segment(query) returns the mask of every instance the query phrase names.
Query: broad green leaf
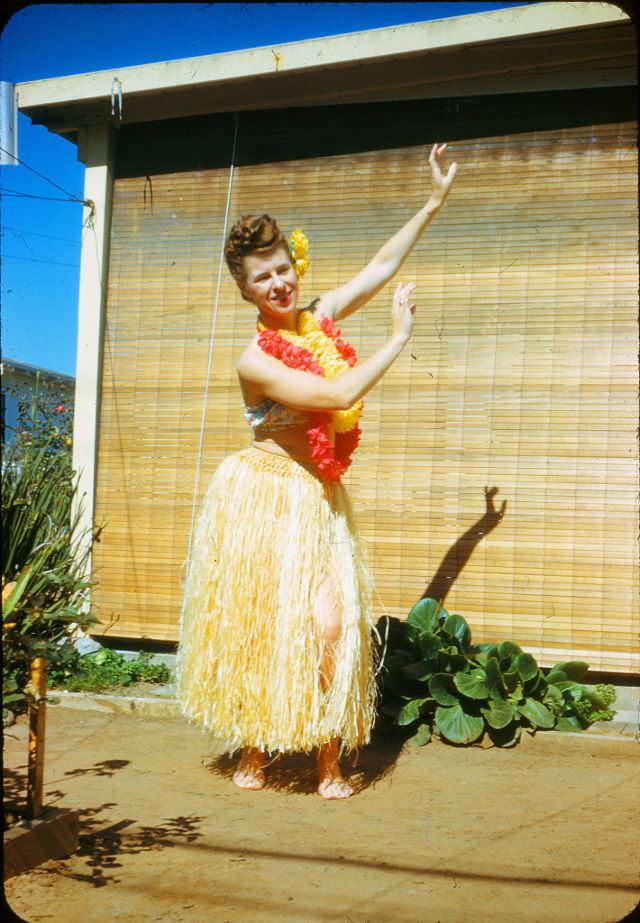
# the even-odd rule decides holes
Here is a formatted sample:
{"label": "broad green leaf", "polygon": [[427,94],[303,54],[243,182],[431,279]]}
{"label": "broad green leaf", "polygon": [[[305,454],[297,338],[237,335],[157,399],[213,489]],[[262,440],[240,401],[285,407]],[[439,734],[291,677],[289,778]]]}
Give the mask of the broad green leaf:
{"label": "broad green leaf", "polygon": [[561,682],[565,682],[569,681],[569,677],[561,670],[555,667],[545,676],[547,683],[552,684],[557,684]]}
{"label": "broad green leaf", "polygon": [[401,709],[397,717],[396,721],[398,725],[402,726],[410,724],[420,717],[421,708],[430,698],[418,698],[410,701]]}
{"label": "broad green leaf", "polygon": [[502,673],[502,679],[504,687],[507,693],[515,697],[521,693],[522,687],[522,681],[520,675],[517,671],[510,671]]}
{"label": "broad green leaf", "polygon": [[498,646],[498,654],[501,659],[507,657],[516,656],[522,653],[522,649],[515,642],[508,640],[501,642]]}
{"label": "broad green leaf", "polygon": [[492,643],[482,643],[475,645],[478,650],[478,659],[482,655],[484,659],[493,656],[497,656],[497,645]]}
{"label": "broad green leaf", "polygon": [[440,666],[439,672],[445,671],[452,674],[468,669],[469,665],[469,661],[464,655],[459,653],[455,647],[450,651],[441,651],[438,658],[438,662]]}
{"label": "broad green leaf", "polygon": [[583,727],[578,718],[574,716],[562,716],[558,718],[554,729],[563,732],[582,731]]}
{"label": "broad green leaf", "polygon": [[519,713],[526,717],[535,727],[546,729],[553,727],[556,720],[555,716],[543,703],[533,699],[526,699],[524,704],[516,706]]}
{"label": "broad green leaf", "polygon": [[428,684],[429,690],[431,694],[438,704],[444,706],[459,704],[459,698],[457,694],[452,676],[446,673],[436,673],[431,678]]}
{"label": "broad green leaf", "polygon": [[415,747],[419,747],[423,746],[429,742],[431,738],[431,730],[428,724],[421,723],[418,727],[417,732],[407,741],[408,745]]}
{"label": "broad green leaf", "polygon": [[579,661],[571,661],[557,664],[552,668],[552,673],[558,670],[562,671],[568,679],[578,682],[582,681],[586,675],[589,669],[589,665],[587,662]]}
{"label": "broad green leaf", "polygon": [[468,673],[461,672],[453,676],[454,683],[459,692],[468,697],[474,699],[486,699],[489,693],[484,670],[479,669]]}
{"label": "broad green leaf", "polygon": [[532,678],[525,681],[525,690],[527,695],[531,696],[535,693],[535,698],[540,698],[547,687],[547,685],[538,667],[536,675]]}
{"label": "broad green leaf", "polygon": [[482,708],[481,710],[491,728],[500,729],[505,727],[514,719],[515,711],[513,705],[505,700],[495,700],[491,699],[488,708]]}
{"label": "broad green leaf", "polygon": [[548,687],[544,694],[542,702],[552,709],[561,709],[564,705],[564,697],[561,691],[555,686],[553,685]]}
{"label": "broad green leaf", "polygon": [[418,661],[403,666],[399,669],[401,673],[409,678],[421,681],[425,681],[432,675],[433,671],[425,661]]}
{"label": "broad green leaf", "polygon": [[447,617],[442,626],[443,630],[451,636],[456,638],[463,650],[467,649],[470,643],[471,637],[471,631],[465,619],[461,616],[457,614],[452,614]]}
{"label": "broad green leaf", "polygon": [[415,659],[408,651],[401,650],[396,650],[387,655],[385,659],[385,665],[388,669],[392,669],[407,665],[413,662]]}
{"label": "broad green leaf", "polygon": [[457,704],[452,706],[440,706],[436,709],[435,722],[442,736],[453,743],[468,744],[479,738],[484,730],[484,718],[480,716],[472,716],[465,713],[461,706]]}
{"label": "broad green leaf", "polygon": [[533,679],[538,674],[538,666],[534,657],[527,653],[522,653],[517,656],[514,661],[514,666],[524,681]]}
{"label": "broad green leaf", "polygon": [[498,660],[494,657],[490,655],[484,664],[487,686],[489,689],[494,688],[499,681],[500,677],[500,669]]}
{"label": "broad green leaf", "polygon": [[415,626],[422,631],[426,631],[433,632],[438,626],[441,619],[446,618],[448,614],[438,601],[425,597],[418,602],[411,610],[406,620],[410,624]]}
{"label": "broad green leaf", "polygon": [[502,748],[507,748],[515,746],[519,740],[521,735],[521,725],[515,722],[514,723],[498,730],[490,727],[489,732],[491,738],[496,745]]}
{"label": "broad green leaf", "polygon": [[584,696],[585,688],[582,684],[569,681],[568,682],[556,686],[561,690],[563,694],[574,702],[580,701]]}
{"label": "broad green leaf", "polygon": [[415,640],[421,654],[425,657],[430,658],[434,657],[443,645],[443,642],[440,636],[430,631],[419,631]]}

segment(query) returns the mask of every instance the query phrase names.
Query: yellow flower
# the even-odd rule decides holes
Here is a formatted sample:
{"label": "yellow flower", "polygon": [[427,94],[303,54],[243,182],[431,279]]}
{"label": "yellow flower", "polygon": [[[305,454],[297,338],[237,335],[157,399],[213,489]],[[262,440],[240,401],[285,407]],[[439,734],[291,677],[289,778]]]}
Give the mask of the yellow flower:
{"label": "yellow flower", "polygon": [[289,242],[289,246],[294,262],[296,273],[299,278],[308,270],[311,262],[307,259],[308,247],[308,240],[306,236],[300,228],[296,228],[291,234]]}
{"label": "yellow flower", "polygon": [[300,228],[295,228],[291,235],[290,242],[291,248],[296,252],[296,256],[305,257],[308,250],[308,239],[304,233],[302,232]]}

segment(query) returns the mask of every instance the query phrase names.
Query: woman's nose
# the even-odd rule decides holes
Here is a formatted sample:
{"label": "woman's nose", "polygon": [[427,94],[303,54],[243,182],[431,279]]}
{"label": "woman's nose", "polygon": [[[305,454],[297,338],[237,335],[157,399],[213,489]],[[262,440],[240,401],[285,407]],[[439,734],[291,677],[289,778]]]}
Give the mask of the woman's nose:
{"label": "woman's nose", "polygon": [[280,288],[285,286],[285,282],[275,270],[272,273],[272,283],[276,288]]}

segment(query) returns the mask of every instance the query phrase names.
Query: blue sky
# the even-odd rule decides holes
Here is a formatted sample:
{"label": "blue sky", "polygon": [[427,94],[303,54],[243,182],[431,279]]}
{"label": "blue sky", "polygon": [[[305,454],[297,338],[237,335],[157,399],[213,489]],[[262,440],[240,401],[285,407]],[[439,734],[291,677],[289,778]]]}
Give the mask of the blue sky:
{"label": "blue sky", "polygon": [[[0,35],[0,79],[14,83],[110,68],[267,45],[514,6],[523,3],[433,3],[348,3],[292,3],[34,4],[13,15]],[[21,165],[0,166],[0,187],[23,195],[1,194],[1,240],[2,356],[68,374],[75,375],[78,289],[82,207],[77,204],[24,196],[64,197],[62,193]],[[74,196],[82,198],[84,166],[77,160],[75,146],[20,115],[18,122],[18,158]]]}

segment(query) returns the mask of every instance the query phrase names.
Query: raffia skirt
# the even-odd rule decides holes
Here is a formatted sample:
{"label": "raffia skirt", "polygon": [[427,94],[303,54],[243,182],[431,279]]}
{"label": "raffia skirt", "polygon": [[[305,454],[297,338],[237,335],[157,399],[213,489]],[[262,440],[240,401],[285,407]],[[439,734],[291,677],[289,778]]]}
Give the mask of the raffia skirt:
{"label": "raffia skirt", "polygon": [[[227,457],[213,475],[199,510],[185,582],[176,670],[177,696],[183,716],[223,740],[228,754],[242,747],[258,747],[269,752],[309,751],[339,736],[343,754],[369,743],[377,705],[375,630],[372,611],[372,582],[346,490],[342,484],[324,483],[294,460],[252,447]],[[341,631],[331,650],[336,664],[331,682],[320,683],[325,641],[319,632],[314,606],[327,580],[341,616]]]}

